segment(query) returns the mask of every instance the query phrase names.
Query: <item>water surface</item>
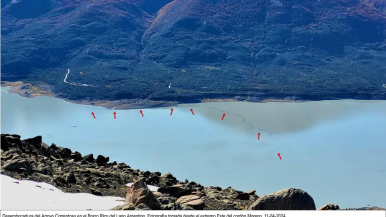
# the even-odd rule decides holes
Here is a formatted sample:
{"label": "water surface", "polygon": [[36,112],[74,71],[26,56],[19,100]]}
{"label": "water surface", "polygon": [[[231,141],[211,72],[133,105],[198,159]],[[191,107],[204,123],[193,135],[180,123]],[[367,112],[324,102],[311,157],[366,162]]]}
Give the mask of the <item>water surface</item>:
{"label": "water surface", "polygon": [[[59,99],[47,97],[24,98],[14,94],[6,94],[6,88],[1,88],[1,132],[20,134],[23,139],[40,135],[47,144],[53,143],[87,154],[110,156],[111,161],[125,162],[133,168],[152,171],[170,172],[179,179],[194,181],[206,186],[232,187],[239,190],[247,191],[253,189],[260,195],[269,194],[281,189],[293,187],[305,190],[314,198],[317,208],[330,202],[344,207],[360,207],[368,205],[386,207],[386,159],[386,101],[362,101],[348,100],[293,103],[251,103],[237,102],[192,104],[175,106],[172,116],[169,108],[143,109],[144,117],[136,110],[117,110],[117,119],[114,119],[113,110],[95,106],[74,104]],[[258,132],[262,133],[259,141],[256,137]],[[96,120],[92,117],[91,112],[95,112]],[[221,119],[223,113],[227,113],[223,121]],[[282,161],[276,154],[281,153]],[[194,111],[195,116],[190,112],[190,108]]]}

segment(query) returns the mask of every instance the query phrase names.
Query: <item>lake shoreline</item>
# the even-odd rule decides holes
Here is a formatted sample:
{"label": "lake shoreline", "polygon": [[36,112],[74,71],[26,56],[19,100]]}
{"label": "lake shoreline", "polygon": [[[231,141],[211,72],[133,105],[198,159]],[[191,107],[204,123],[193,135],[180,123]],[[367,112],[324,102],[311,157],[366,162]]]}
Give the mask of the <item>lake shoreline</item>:
{"label": "lake shoreline", "polygon": [[1,87],[8,87],[8,93],[13,93],[17,94],[22,97],[33,98],[39,96],[45,96],[57,98],[69,102],[76,104],[89,105],[100,106],[109,109],[121,110],[140,109],[162,108],[163,107],[176,106],[180,104],[202,103],[211,102],[237,102],[235,101],[244,102],[258,103],[277,102],[288,102],[297,103],[311,101],[313,100],[301,100],[287,99],[273,98],[249,99],[241,100],[236,98],[221,98],[203,99],[198,102],[188,102],[166,101],[159,101],[138,99],[130,100],[123,99],[119,100],[73,100],[63,97],[61,97],[51,91],[47,88],[43,89],[37,86],[34,86],[29,83],[25,83],[21,81],[16,82],[5,82],[1,84]]}
{"label": "lake shoreline", "polygon": [[[5,82],[7,81],[1,83],[1,87],[9,87],[8,93],[15,93],[22,97],[31,98],[38,96],[45,96],[57,98],[71,103],[85,105],[91,105],[103,107],[109,109],[119,110],[142,109],[161,108],[175,106],[182,104],[190,104],[212,102],[242,102],[257,103],[280,102],[287,102],[296,103],[320,101],[333,100],[368,100],[381,101],[386,99],[370,97],[364,95],[359,98],[360,94],[350,97],[348,95],[324,97],[305,96],[299,97],[291,96],[293,97],[263,96],[259,97],[253,96],[249,96],[239,97],[237,96],[229,98],[219,98],[189,99],[186,101],[177,102],[179,101],[158,100],[136,99],[105,100],[81,99],[77,100],[73,100],[65,97],[59,96],[51,91],[46,85],[41,85],[45,87],[44,89],[38,86],[34,86],[29,83],[25,83],[21,81],[11,82]],[[29,87],[26,90],[25,87]]]}

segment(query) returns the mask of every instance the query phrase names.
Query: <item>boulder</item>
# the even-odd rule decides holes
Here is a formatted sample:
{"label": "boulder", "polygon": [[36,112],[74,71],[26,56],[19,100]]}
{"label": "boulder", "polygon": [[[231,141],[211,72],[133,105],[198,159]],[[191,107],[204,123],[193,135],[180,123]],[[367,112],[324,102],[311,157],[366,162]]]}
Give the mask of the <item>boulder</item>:
{"label": "boulder", "polygon": [[75,176],[73,172],[71,172],[66,175],[66,181],[69,183],[73,183],[74,185],[77,181]]}
{"label": "boulder", "polygon": [[101,180],[100,180],[94,183],[94,185],[95,187],[100,188],[110,188],[110,185],[105,182],[107,181]]}
{"label": "boulder", "polygon": [[92,194],[98,196],[102,196],[102,194],[99,190],[95,189],[90,189],[91,193]]}
{"label": "boulder", "polygon": [[81,154],[78,152],[76,151],[70,155],[70,158],[75,160],[73,161],[81,161],[83,159]]}
{"label": "boulder", "polygon": [[67,184],[66,178],[65,180],[63,177],[58,176],[54,178],[53,181],[56,185],[57,186],[66,186]]}
{"label": "boulder", "polygon": [[249,198],[250,195],[247,193],[242,192],[242,193],[237,194],[235,197],[235,199],[244,200],[249,200],[250,196]]}
{"label": "boulder", "polygon": [[126,196],[126,204],[131,204],[136,207],[140,204],[144,204],[153,210],[160,210],[161,206],[159,202],[152,193],[147,186],[143,178],[142,178],[133,183],[129,189]]}
{"label": "boulder", "polygon": [[49,148],[49,149],[53,150],[57,150],[58,148],[56,144],[54,143],[53,142]]}
{"label": "boulder", "polygon": [[29,161],[24,159],[13,159],[15,160],[10,160],[10,161],[5,163],[2,168],[6,169],[4,170],[19,172],[25,172],[28,174],[32,174],[33,170],[33,168]]}
{"label": "boulder", "polygon": [[49,154],[50,156],[49,147],[46,143],[42,142],[40,147],[39,149],[42,153],[44,156],[49,156]]}
{"label": "boulder", "polygon": [[1,134],[7,137],[12,137],[20,141],[21,136],[16,134]]}
{"label": "boulder", "polygon": [[306,192],[302,190],[293,188],[281,190],[270,195],[266,195],[256,200],[249,208],[249,210],[315,210],[315,204],[313,198]]}
{"label": "boulder", "polygon": [[132,168],[124,163],[119,163],[118,166],[119,169]]}
{"label": "boulder", "polygon": [[160,179],[159,175],[155,174],[157,173],[152,173],[151,175],[150,173],[149,179],[148,177],[147,183],[154,185],[157,185],[158,184]]}
{"label": "boulder", "polygon": [[[165,195],[163,195],[157,198],[161,205],[165,205],[175,203],[176,199],[173,197]],[[158,193],[160,192],[156,192],[154,193]]]}
{"label": "boulder", "polygon": [[36,137],[23,140],[23,142],[24,142],[28,143],[32,145],[38,149],[40,149],[40,146],[42,142],[42,136],[36,136]]}
{"label": "boulder", "polygon": [[199,196],[193,195],[187,195],[179,198],[176,202],[176,204],[185,205],[190,207],[196,210],[201,210],[205,207],[205,203],[204,202]]}
{"label": "boulder", "polygon": [[85,155],[83,158],[84,161],[90,162],[94,162],[96,160],[93,158],[93,154],[88,154],[89,155]]}
{"label": "boulder", "polygon": [[317,209],[319,210],[339,210],[340,208],[338,205],[334,204],[328,204],[323,206],[319,208]]}
{"label": "boulder", "polygon": [[36,147],[30,144],[23,141],[20,146],[20,149],[25,153],[35,153],[36,155],[37,151]]}
{"label": "boulder", "polygon": [[164,186],[159,188],[158,191],[159,192],[168,194],[172,196],[179,197],[181,196],[190,194],[192,191],[192,186],[188,184],[187,185],[177,184],[178,185],[168,186]]}
{"label": "boulder", "polygon": [[9,150],[11,144],[9,143],[4,134],[1,134],[1,149],[5,151]]}
{"label": "boulder", "polygon": [[48,153],[49,151],[49,156],[54,156],[56,158],[61,158],[60,153],[59,155],[60,149],[55,145],[57,144],[52,143],[50,147],[49,148]]}
{"label": "boulder", "polygon": [[58,147],[58,151],[57,152],[59,155],[60,156],[65,159],[67,158],[71,158],[70,157],[72,153],[71,149],[62,147]]}
{"label": "boulder", "polygon": [[170,186],[174,185],[178,183],[177,179],[171,174],[170,173],[166,173],[166,174],[161,177],[160,176],[159,184],[161,187],[166,186]]}
{"label": "boulder", "polygon": [[140,171],[139,170],[139,174],[145,177],[148,177],[152,174],[148,171],[142,171],[144,172]]}
{"label": "boulder", "polygon": [[154,196],[158,199],[159,197],[163,197],[164,195],[161,193],[156,191],[152,191]]}
{"label": "boulder", "polygon": [[255,190],[251,190],[246,193],[250,195],[255,195],[256,191]]}
{"label": "boulder", "polygon": [[109,161],[109,157],[107,157],[107,158],[101,155],[98,155],[96,161],[97,165],[99,166],[103,166]]}
{"label": "boulder", "polygon": [[12,145],[13,144],[15,144],[20,145],[21,143],[20,137],[19,135],[11,134],[4,134],[6,139],[8,142],[8,143]]}

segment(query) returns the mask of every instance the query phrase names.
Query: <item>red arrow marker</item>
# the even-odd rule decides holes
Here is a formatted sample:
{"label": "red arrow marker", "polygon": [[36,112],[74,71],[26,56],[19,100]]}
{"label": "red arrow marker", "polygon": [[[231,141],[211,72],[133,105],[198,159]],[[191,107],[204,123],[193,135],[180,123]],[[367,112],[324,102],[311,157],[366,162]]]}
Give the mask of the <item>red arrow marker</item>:
{"label": "red arrow marker", "polygon": [[171,108],[171,112],[170,115],[172,115],[173,109],[174,108]]}
{"label": "red arrow marker", "polygon": [[190,109],[190,110],[194,116],[194,114],[193,109]]}
{"label": "red arrow marker", "polygon": [[116,119],[116,112],[112,113],[114,114],[114,119]]}
{"label": "red arrow marker", "polygon": [[140,110],[140,112],[144,118],[144,116],[142,110]]}
{"label": "red arrow marker", "polygon": [[93,111],[92,113],[91,113],[95,120],[95,116]]}
{"label": "red arrow marker", "polygon": [[280,155],[280,153],[278,153],[278,155],[280,159],[281,161],[282,159]]}
{"label": "red arrow marker", "polygon": [[225,116],[225,112],[222,117],[222,121],[223,120]]}
{"label": "red arrow marker", "polygon": [[258,141],[260,137],[260,133],[258,133]]}

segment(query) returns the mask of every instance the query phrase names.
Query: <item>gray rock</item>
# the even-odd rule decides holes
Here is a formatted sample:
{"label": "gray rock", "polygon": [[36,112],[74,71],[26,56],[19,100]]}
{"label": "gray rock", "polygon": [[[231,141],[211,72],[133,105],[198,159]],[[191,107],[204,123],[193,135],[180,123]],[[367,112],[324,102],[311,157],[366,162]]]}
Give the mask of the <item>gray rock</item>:
{"label": "gray rock", "polygon": [[70,158],[70,157],[72,153],[71,149],[62,147],[58,147],[58,151],[57,152],[61,157],[67,159],[65,158]]}
{"label": "gray rock", "polygon": [[304,191],[299,189],[290,188],[288,189],[280,190],[270,195],[266,195],[256,200],[249,208],[249,210],[315,210],[315,204],[313,198],[309,194]]}
{"label": "gray rock", "polygon": [[7,140],[9,144],[13,144],[20,145],[21,143],[20,137],[19,135],[11,134],[4,134],[6,139]]}
{"label": "gray rock", "polygon": [[235,199],[244,200],[249,200],[250,199],[250,195],[247,193],[242,192],[242,193],[237,194],[235,197]]}
{"label": "gray rock", "polygon": [[123,169],[127,168],[131,169],[129,168],[132,168],[124,163],[119,163],[118,166],[119,169]]}
{"label": "gray rock", "polygon": [[107,165],[105,164],[109,161],[109,157],[107,157],[107,158],[101,155],[98,155],[96,161],[96,162],[98,166],[102,166]]}
{"label": "gray rock", "polygon": [[255,190],[251,190],[246,193],[250,195],[255,195],[256,191]]}
{"label": "gray rock", "polygon": [[157,198],[159,202],[163,205],[171,204],[175,202],[177,200],[173,197],[167,196],[162,196]]}
{"label": "gray rock", "polygon": [[161,177],[160,176],[159,182],[159,186],[161,187],[168,186],[172,186],[178,183],[177,179],[170,173],[166,173],[166,174]]}
{"label": "gray rock", "polygon": [[143,178],[142,178],[132,184],[127,193],[126,198],[126,204],[131,204],[135,206],[136,207],[140,204],[144,204],[153,210],[160,210],[161,206],[159,202],[152,193],[147,186]]}
{"label": "gray rock", "polygon": [[69,183],[73,183],[74,185],[77,181],[75,176],[73,172],[71,172],[66,175],[66,181]]}
{"label": "gray rock", "polygon": [[188,184],[187,185],[177,184],[178,185],[168,186],[164,186],[159,188],[158,191],[159,192],[168,194],[172,196],[178,197],[190,194],[192,191],[192,186]]}
{"label": "gray rock", "polygon": [[39,149],[43,154],[45,156],[49,156],[49,147],[46,143],[42,142],[40,146],[40,149]]}
{"label": "gray rock", "polygon": [[179,198],[176,202],[176,204],[185,205],[186,205],[196,210],[201,210],[205,207],[205,203],[204,202],[199,196],[193,195],[187,195]]}
{"label": "gray rock", "polygon": [[24,142],[28,143],[32,145],[38,149],[40,149],[40,148],[42,141],[42,136],[36,136],[36,137],[23,140],[23,142]]}
{"label": "gray rock", "polygon": [[94,183],[94,186],[98,188],[110,188],[110,185],[107,184],[106,181],[105,181],[101,179],[99,180],[98,181]]}
{"label": "gray rock", "polygon": [[1,149],[5,151],[8,151],[11,146],[11,145],[6,138],[4,134],[1,134]]}
{"label": "gray rock", "polygon": [[66,186],[68,184],[66,180],[67,179],[65,179],[62,177],[58,176],[54,178],[53,181],[57,186]]}
{"label": "gray rock", "polygon": [[2,134],[5,135],[7,137],[12,137],[17,139],[20,140],[21,136],[16,134]]}
{"label": "gray rock", "polygon": [[50,147],[48,147],[52,150],[57,150],[58,148],[55,143],[52,143]]}
{"label": "gray rock", "polygon": [[102,196],[102,194],[99,190],[95,189],[89,189],[91,190],[91,194],[98,196]]}
{"label": "gray rock", "polygon": [[60,158],[61,158],[60,154],[58,153],[60,153],[60,149],[55,145],[57,144],[52,143],[50,147],[49,148],[48,153],[49,151],[49,156],[54,156],[54,157],[59,159]]}
{"label": "gray rock", "polygon": [[319,208],[317,209],[319,210],[339,210],[340,208],[338,205],[334,204],[328,204],[323,206]]}
{"label": "gray rock", "polygon": [[83,159],[81,154],[78,152],[76,151],[70,155],[70,158],[75,160],[73,161],[81,161]]}
{"label": "gray rock", "polygon": [[84,155],[83,160],[84,160],[88,162],[95,162],[95,159],[93,158],[93,154],[89,154],[85,156]]}
{"label": "gray rock", "polygon": [[20,159],[13,159],[15,160],[10,160],[10,161],[5,163],[3,166],[4,169],[6,170],[18,172],[25,172],[28,174],[32,174],[33,170],[33,168],[29,161],[28,160]]}
{"label": "gray rock", "polygon": [[25,153],[35,153],[36,155],[37,151],[36,147],[28,143],[24,142],[22,142],[20,146],[21,150]]}

